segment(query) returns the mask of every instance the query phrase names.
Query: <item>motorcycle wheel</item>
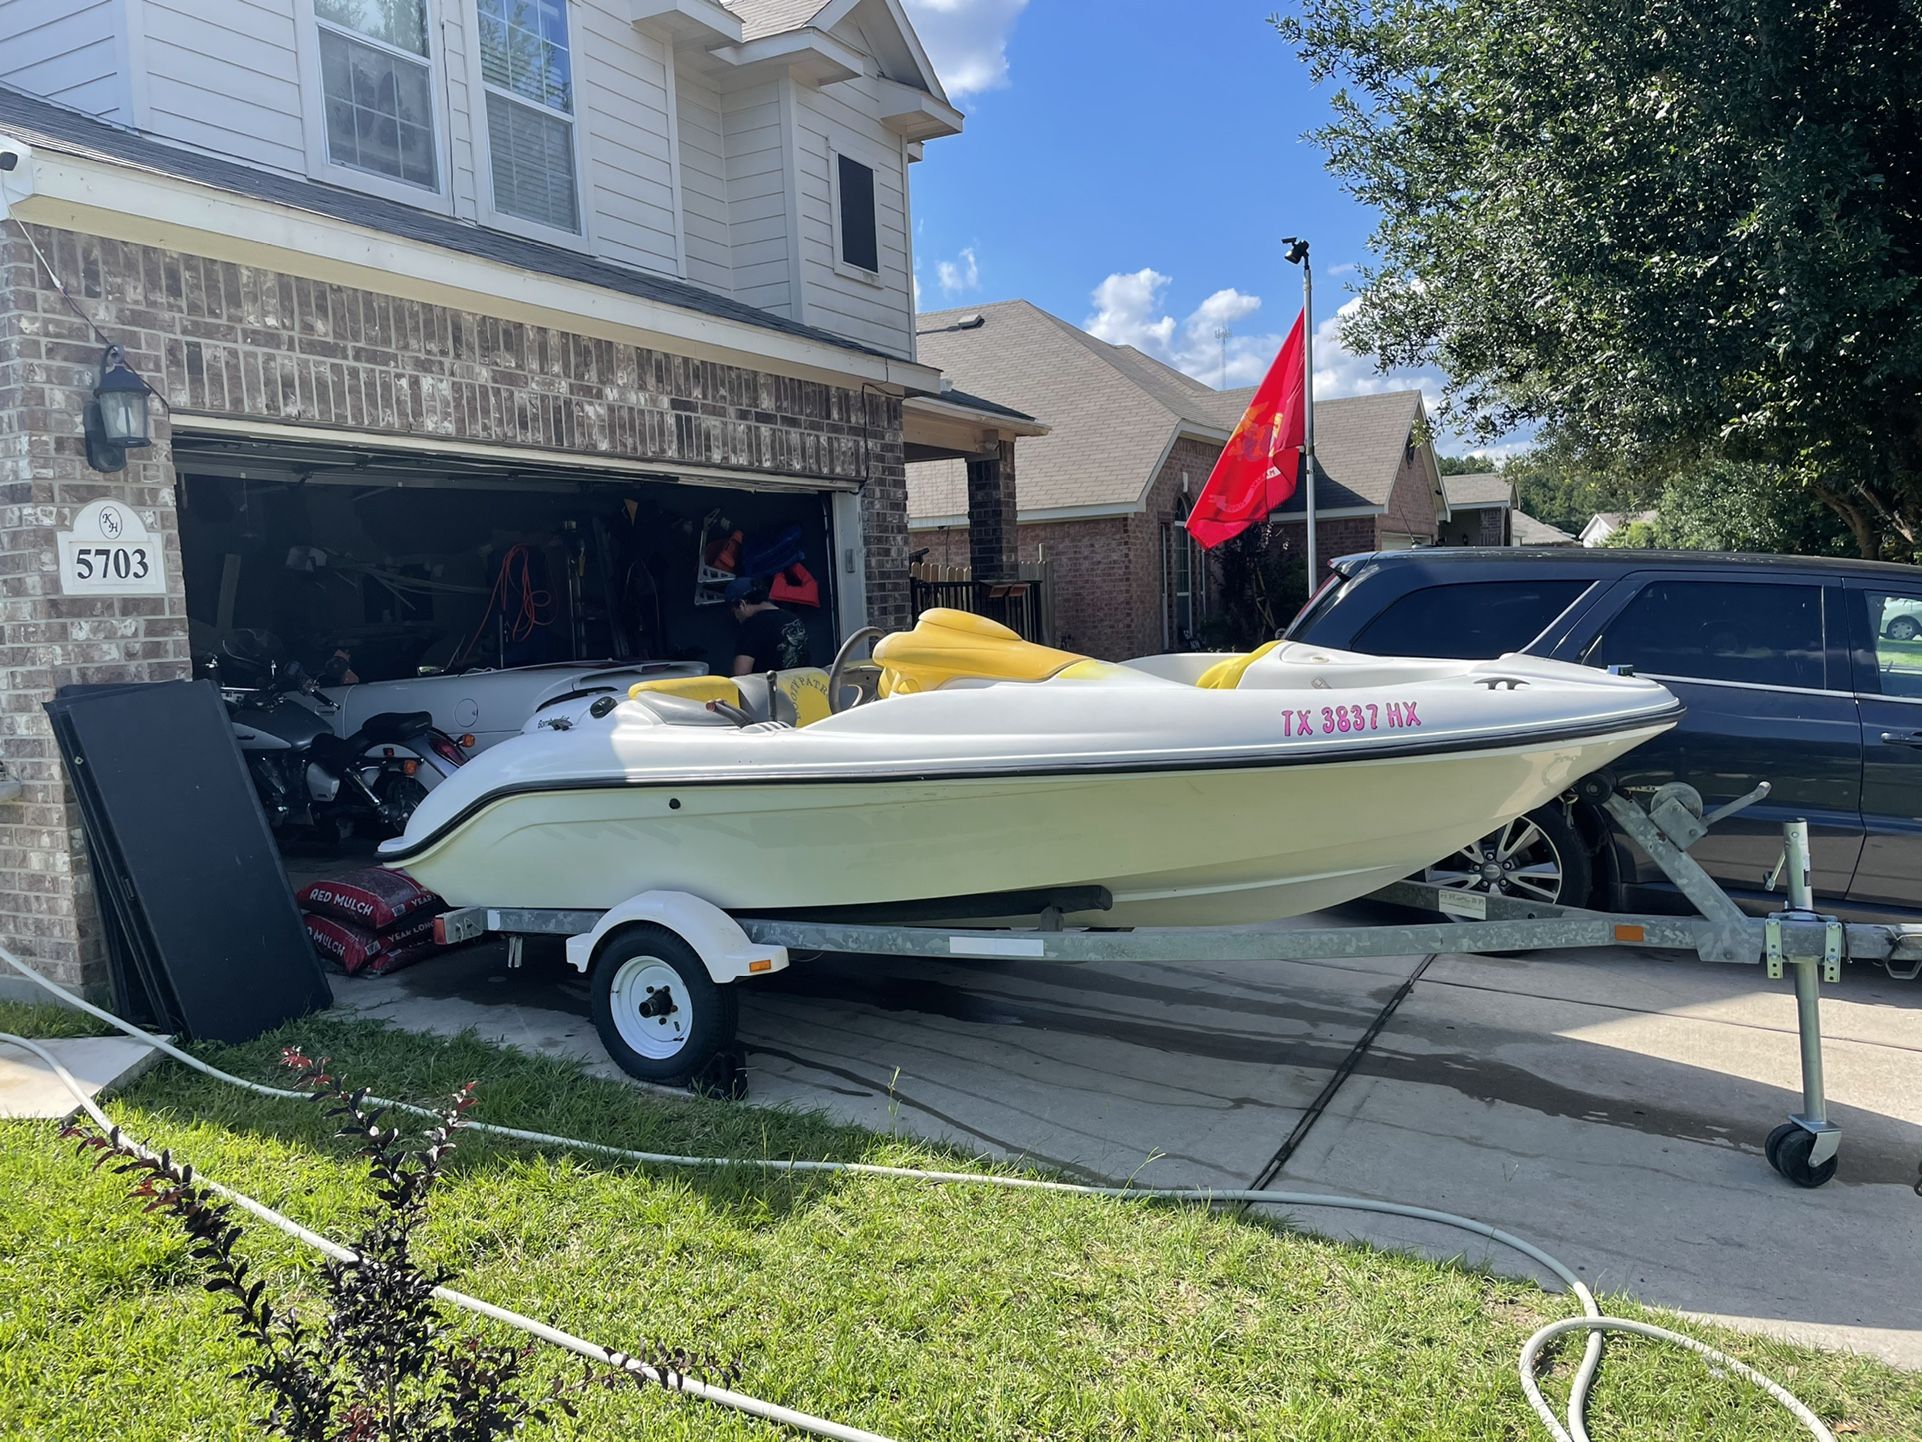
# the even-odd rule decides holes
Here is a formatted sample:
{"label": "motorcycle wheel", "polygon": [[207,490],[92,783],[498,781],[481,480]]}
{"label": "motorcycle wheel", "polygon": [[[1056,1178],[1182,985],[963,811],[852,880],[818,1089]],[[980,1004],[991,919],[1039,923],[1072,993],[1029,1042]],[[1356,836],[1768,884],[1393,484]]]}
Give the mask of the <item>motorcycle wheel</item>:
{"label": "motorcycle wheel", "polygon": [[382,840],[400,835],[420,802],[427,794],[426,787],[416,778],[396,772],[381,776],[373,788],[382,805],[382,812],[379,816],[364,817],[357,829],[363,837]]}

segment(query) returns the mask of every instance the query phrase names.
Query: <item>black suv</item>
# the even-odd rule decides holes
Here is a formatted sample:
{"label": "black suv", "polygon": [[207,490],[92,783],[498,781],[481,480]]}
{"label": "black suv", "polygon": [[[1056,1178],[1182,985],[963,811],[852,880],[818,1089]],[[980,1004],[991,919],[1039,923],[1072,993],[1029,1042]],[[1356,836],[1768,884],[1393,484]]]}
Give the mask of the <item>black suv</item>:
{"label": "black suv", "polygon": [[[1612,769],[1628,787],[1686,780],[1714,807],[1770,781],[1770,797],[1718,826],[1691,850],[1736,900],[1756,911],[1780,905],[1764,879],[1780,853],[1782,821],[1805,816],[1811,825],[1815,889],[1824,906],[1857,918],[1922,914],[1922,567],[1775,556],[1609,550],[1435,549],[1346,556],[1286,633],[1293,640],[1382,655],[1485,658],[1516,651],[1596,666],[1622,665],[1665,684],[1688,708],[1678,728],[1624,756]],[[1429,870],[1435,881],[1612,909],[1673,910],[1679,900],[1669,882],[1596,811],[1567,800],[1543,809]]]}

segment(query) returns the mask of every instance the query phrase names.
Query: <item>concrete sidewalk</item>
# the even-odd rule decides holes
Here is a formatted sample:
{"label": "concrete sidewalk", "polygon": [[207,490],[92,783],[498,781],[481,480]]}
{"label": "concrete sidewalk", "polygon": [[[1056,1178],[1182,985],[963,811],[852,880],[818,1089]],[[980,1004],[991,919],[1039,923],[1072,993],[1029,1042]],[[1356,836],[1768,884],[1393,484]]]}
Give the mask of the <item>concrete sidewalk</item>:
{"label": "concrete sidewalk", "polygon": [[[1761,1140],[1800,1100],[1792,989],[1754,969],[1616,952],[1528,959],[1435,958],[1346,1081],[1323,1094],[1362,1034],[1423,958],[1308,964],[1058,966],[1045,963],[824,957],[742,991],[754,1103],[795,1106],[1086,1175],[1160,1185],[1252,1186],[1365,1194],[1461,1212],[1518,1232],[1573,1265],[1597,1288],[1922,1369],[1922,1202],[1910,1191],[1922,1153],[1922,988],[1858,965],[1824,999],[1832,1112],[1846,1129],[1839,1177],[1821,1191],[1798,1191],[1765,1166]],[[527,968],[503,973],[499,947],[474,949],[383,979],[337,983],[340,1006],[421,1030],[478,1032],[529,1049],[577,1056],[614,1076],[587,1017],[587,990],[552,950],[530,948]],[[1334,1212],[1301,1212],[1305,1226],[1514,1268],[1517,1260],[1451,1233]],[[1318,1097],[1326,1106],[1296,1135]]]}

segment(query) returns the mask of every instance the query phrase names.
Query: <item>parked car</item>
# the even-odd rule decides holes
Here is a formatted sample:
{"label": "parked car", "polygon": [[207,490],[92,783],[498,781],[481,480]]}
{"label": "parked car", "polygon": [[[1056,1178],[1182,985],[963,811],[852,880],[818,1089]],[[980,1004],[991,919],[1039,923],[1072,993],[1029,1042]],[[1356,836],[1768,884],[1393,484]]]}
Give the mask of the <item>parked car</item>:
{"label": "parked car", "polygon": [[[1922,906],[1922,569],[1881,563],[1771,556],[1600,550],[1437,549],[1346,556],[1286,632],[1291,639],[1378,654],[1483,658],[1517,651],[1597,666],[1624,665],[1666,684],[1689,708],[1678,728],[1628,754],[1613,768],[1622,784],[1637,788],[1679,779],[1697,788],[1711,809],[1770,781],[1769,798],[1717,826],[1691,852],[1737,901],[1754,912],[1781,904],[1765,880],[1780,853],[1782,821],[1804,816],[1811,824],[1815,888],[1824,905],[1846,916],[1915,918]],[[1681,903],[1671,884],[1595,809],[1566,797],[1430,868],[1429,878],[1457,886],[1611,909],[1675,910]]]}

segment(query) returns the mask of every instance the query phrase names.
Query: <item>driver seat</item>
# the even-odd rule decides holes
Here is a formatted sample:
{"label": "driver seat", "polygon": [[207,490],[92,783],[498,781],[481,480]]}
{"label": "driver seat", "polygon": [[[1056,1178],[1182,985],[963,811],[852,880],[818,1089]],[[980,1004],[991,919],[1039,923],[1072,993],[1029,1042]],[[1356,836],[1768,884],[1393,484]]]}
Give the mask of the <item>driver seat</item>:
{"label": "driver seat", "polygon": [[829,716],[828,673],[820,668],[797,668],[733,678],[716,676],[670,677],[636,683],[629,689],[629,698],[635,700],[666,696],[702,703],[717,701],[745,712],[753,722],[774,722],[802,728]]}
{"label": "driver seat", "polygon": [[410,740],[430,730],[433,725],[433,715],[427,711],[379,713],[368,717],[359,728],[359,736],[369,745],[396,744]]}

